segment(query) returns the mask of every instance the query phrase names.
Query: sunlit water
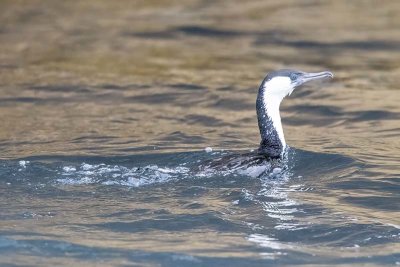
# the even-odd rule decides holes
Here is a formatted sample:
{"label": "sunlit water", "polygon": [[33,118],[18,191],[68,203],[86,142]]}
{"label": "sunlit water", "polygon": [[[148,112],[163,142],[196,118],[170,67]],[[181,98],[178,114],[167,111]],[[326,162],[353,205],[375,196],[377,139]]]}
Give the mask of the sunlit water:
{"label": "sunlit water", "polygon": [[[208,1],[187,1],[183,4],[164,1],[98,1],[72,2],[34,1],[25,3],[2,1],[0,7],[0,266],[99,266],[266,266],[287,265],[400,266],[400,82],[400,5],[395,1],[371,7],[364,3],[296,1],[232,1],[216,3]],[[246,168],[214,169],[200,168],[209,160],[248,152],[257,147],[259,140],[255,109],[256,89],[267,71],[289,67],[309,71],[332,70],[336,75],[334,80],[311,84],[295,91],[281,106],[285,136],[290,147],[288,159],[280,168],[267,165]]]}

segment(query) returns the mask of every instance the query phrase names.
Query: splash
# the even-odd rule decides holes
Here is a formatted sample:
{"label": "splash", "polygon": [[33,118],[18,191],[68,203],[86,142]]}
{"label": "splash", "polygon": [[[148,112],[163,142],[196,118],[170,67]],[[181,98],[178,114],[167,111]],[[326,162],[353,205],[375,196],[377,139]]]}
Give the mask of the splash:
{"label": "splash", "polygon": [[179,179],[183,175],[189,172],[188,168],[180,166],[173,168],[160,167],[156,165],[150,165],[142,167],[134,167],[130,168],[118,165],[94,164],[83,163],[78,166],[64,166],[59,174],[63,177],[56,179],[58,183],[66,185],[96,184],[109,185],[116,185],[136,187],[158,183],[163,183]]}

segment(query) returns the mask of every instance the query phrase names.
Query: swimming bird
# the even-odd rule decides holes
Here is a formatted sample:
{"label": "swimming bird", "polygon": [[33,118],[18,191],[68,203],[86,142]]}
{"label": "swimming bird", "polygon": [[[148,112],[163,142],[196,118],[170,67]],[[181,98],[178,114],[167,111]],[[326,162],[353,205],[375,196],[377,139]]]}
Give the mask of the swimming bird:
{"label": "swimming bird", "polygon": [[214,159],[200,166],[203,170],[217,170],[235,170],[262,164],[266,161],[271,162],[270,167],[279,166],[280,160],[284,158],[287,151],[287,146],[284,135],[281,121],[280,110],[280,105],[283,99],[294,91],[294,89],[308,82],[325,78],[333,78],[332,72],[326,71],[311,73],[295,70],[283,69],[268,73],[262,82],[259,88],[256,103],[256,108],[259,128],[261,139],[260,146],[256,151],[239,155],[235,154],[228,155],[218,159]]}
{"label": "swimming bird", "polygon": [[258,122],[261,138],[260,146],[258,150],[259,153],[271,158],[280,158],[284,155],[287,146],[284,136],[279,108],[282,101],[286,96],[291,94],[295,88],[296,88],[307,82],[324,78],[333,78],[332,72],[326,71],[313,73],[309,73],[295,70],[284,69],[281,70],[270,72],[263,80],[259,88],[256,103]]}

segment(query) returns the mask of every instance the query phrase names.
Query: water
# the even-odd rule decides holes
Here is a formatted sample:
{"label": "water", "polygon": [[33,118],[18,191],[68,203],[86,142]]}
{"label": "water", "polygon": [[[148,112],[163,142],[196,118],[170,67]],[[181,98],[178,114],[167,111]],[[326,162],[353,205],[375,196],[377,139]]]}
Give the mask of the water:
{"label": "water", "polygon": [[[400,266],[400,118],[398,78],[400,74],[399,4],[395,2],[375,3],[337,1],[330,3],[307,1],[232,1],[228,2],[188,1],[184,3],[157,1],[92,1],[79,3],[44,1],[20,2],[1,1],[0,6],[0,193],[0,265],[5,266],[96,266],[274,266],[278,265],[331,266]],[[297,90],[283,102],[281,109],[286,140],[291,147],[286,168],[264,173],[261,169],[203,171],[197,167],[205,161],[223,156],[248,152],[258,146],[259,138],[255,110],[257,87],[268,70],[290,67],[307,71],[331,70],[336,75],[334,80],[311,84]]]}

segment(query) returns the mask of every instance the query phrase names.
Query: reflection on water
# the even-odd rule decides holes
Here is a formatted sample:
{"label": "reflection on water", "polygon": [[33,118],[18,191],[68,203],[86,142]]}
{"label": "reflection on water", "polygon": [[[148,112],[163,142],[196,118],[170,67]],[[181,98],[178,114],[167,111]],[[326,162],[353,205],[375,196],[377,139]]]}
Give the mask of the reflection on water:
{"label": "reflection on water", "polygon": [[[185,1],[111,1],[59,2],[42,0],[29,2],[0,1],[0,137],[0,199],[0,264],[5,265],[119,265],[208,266],[323,265],[367,265],[376,266],[400,264],[400,197],[399,139],[400,99],[398,80],[400,69],[399,4],[395,1],[382,3],[293,1],[244,1],[218,2],[197,0]],[[197,167],[211,159],[256,148],[259,140],[255,109],[255,99],[258,86],[267,71],[288,67],[309,71],[328,69],[336,74],[335,79],[321,85],[317,83],[296,90],[281,106],[286,141],[294,148],[287,168],[265,173],[271,166],[201,172]],[[214,152],[206,153],[205,147],[212,147]]]}

